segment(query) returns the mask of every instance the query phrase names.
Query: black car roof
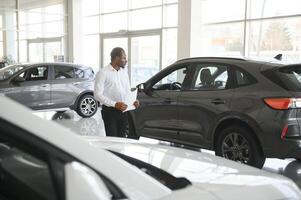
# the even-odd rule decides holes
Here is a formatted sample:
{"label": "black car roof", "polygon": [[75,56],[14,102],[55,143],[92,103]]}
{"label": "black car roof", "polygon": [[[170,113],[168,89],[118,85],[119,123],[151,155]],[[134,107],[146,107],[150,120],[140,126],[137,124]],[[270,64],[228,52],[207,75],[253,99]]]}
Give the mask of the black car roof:
{"label": "black car roof", "polygon": [[243,58],[227,57],[193,57],[191,58],[184,58],[177,61],[178,62],[184,61],[199,60],[215,59],[222,60],[220,59],[227,60],[238,60],[243,61],[247,60]]}
{"label": "black car roof", "polygon": [[[265,60],[258,58],[260,59],[256,59],[241,57],[242,58],[230,57],[193,57],[191,58],[187,58],[181,59],[175,62],[174,64],[183,63],[195,62],[199,61],[204,62],[208,61],[209,62],[215,62],[213,61],[219,62],[223,62],[229,64],[240,64],[240,65],[241,66],[245,66],[241,64],[245,63],[246,64],[245,67],[249,67],[249,66],[261,68],[263,70],[273,68],[277,68],[289,64],[282,61],[279,61],[275,59]],[[252,65],[247,65],[249,64],[254,64]]]}

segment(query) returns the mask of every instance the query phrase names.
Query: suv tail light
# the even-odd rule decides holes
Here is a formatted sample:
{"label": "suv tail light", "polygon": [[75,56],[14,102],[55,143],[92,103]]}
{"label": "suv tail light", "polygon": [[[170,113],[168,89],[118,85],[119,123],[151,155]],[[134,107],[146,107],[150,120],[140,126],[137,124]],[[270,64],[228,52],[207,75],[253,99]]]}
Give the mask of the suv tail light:
{"label": "suv tail light", "polygon": [[290,108],[301,108],[301,98],[265,98],[264,101],[267,105],[274,109],[279,110],[286,110]]}

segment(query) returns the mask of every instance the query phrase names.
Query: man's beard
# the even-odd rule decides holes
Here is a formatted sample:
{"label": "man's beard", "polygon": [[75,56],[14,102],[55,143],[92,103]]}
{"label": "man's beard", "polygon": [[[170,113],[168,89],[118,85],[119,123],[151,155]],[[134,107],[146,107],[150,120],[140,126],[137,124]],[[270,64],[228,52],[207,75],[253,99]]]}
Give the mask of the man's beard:
{"label": "man's beard", "polygon": [[122,64],[119,66],[124,69],[127,63],[126,62]]}

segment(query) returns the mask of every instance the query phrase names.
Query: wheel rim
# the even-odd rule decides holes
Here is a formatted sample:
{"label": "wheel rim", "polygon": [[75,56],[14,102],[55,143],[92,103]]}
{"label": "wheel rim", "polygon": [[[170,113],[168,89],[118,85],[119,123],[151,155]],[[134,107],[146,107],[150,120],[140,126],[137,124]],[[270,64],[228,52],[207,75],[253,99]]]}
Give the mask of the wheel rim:
{"label": "wheel rim", "polygon": [[80,104],[80,109],[81,113],[82,113],[87,116],[91,115],[92,114],[96,111],[97,105],[96,107],[96,102],[93,98],[89,97],[85,97],[87,98],[83,98]]}
{"label": "wheel rim", "polygon": [[236,161],[247,164],[249,162],[250,158],[250,146],[247,140],[241,134],[237,133],[229,133],[224,139],[222,143],[222,156],[228,159]]}

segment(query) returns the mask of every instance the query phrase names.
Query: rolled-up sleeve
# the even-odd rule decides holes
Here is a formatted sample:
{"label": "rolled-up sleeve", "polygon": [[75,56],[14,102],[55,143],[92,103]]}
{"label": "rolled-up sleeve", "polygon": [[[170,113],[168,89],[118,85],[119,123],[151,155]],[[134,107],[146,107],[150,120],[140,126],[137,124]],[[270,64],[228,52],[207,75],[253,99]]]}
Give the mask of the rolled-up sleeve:
{"label": "rolled-up sleeve", "polygon": [[104,95],[104,90],[105,86],[106,74],[102,71],[104,70],[101,70],[97,73],[94,86],[94,95],[95,99],[99,101],[101,103],[99,104],[105,105],[111,107],[115,107],[116,102],[112,100]]}

